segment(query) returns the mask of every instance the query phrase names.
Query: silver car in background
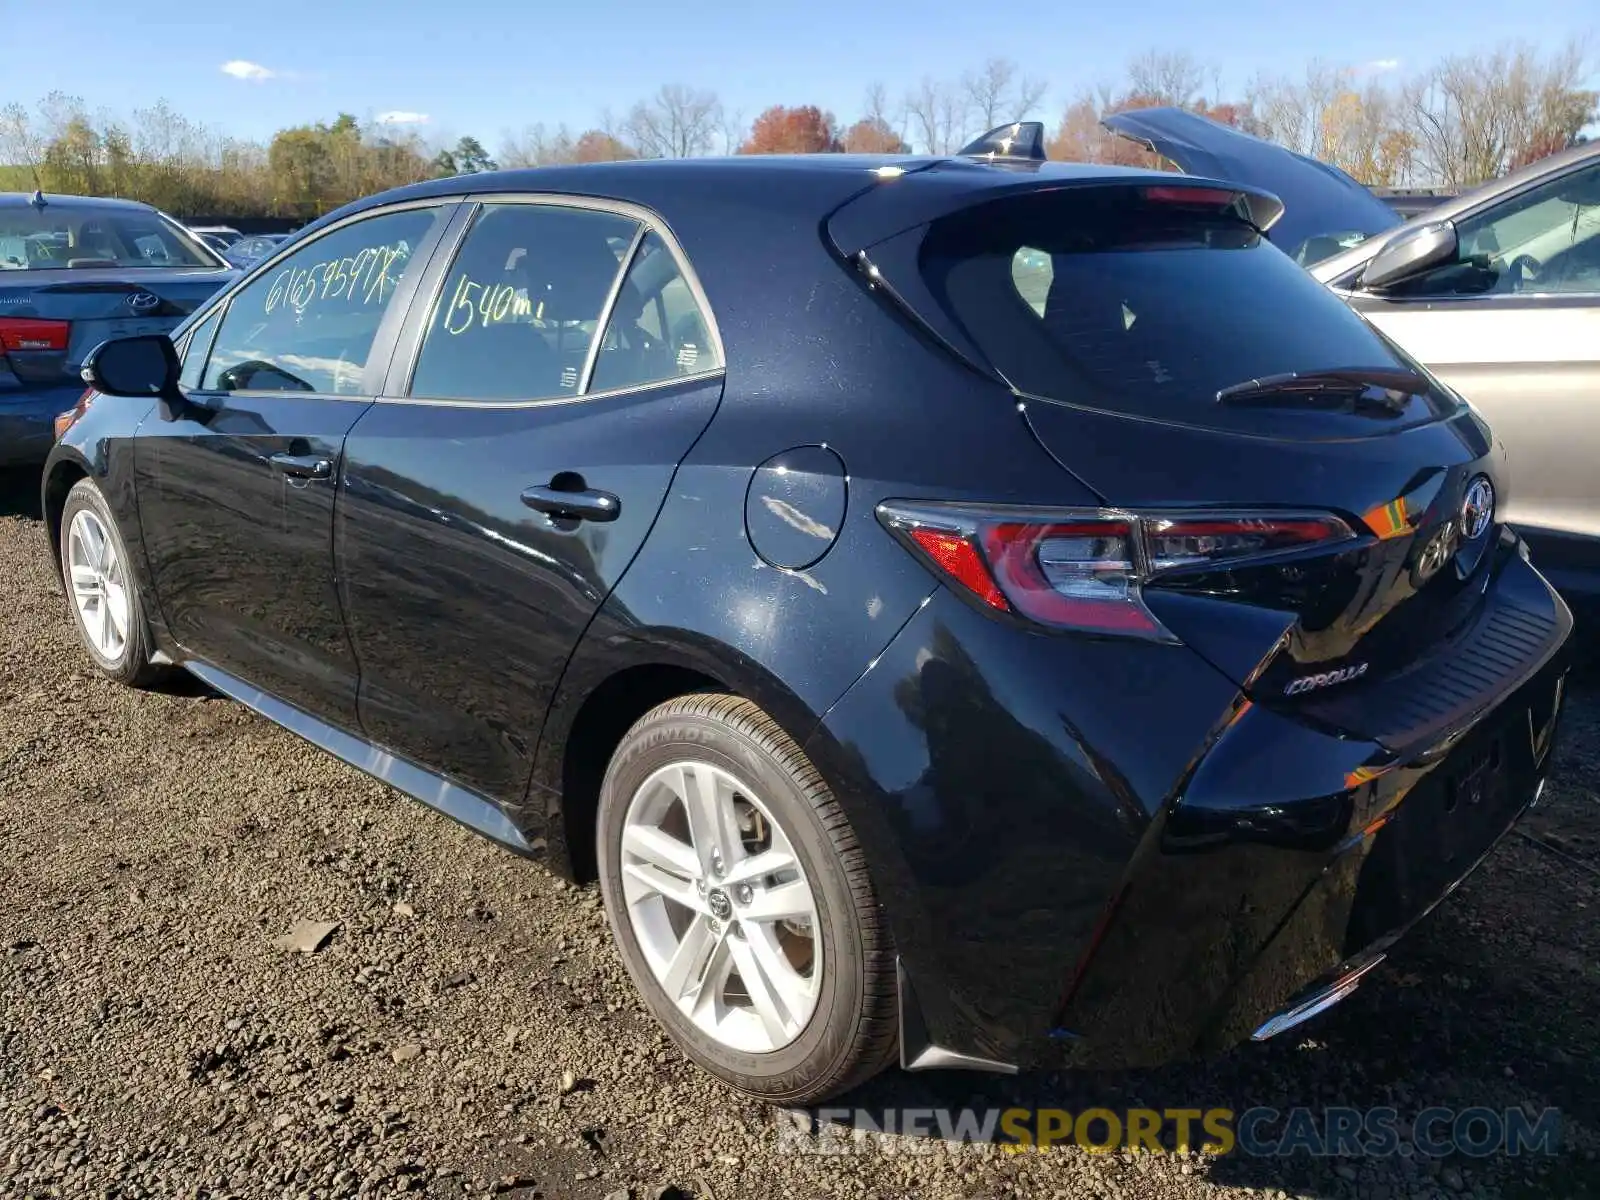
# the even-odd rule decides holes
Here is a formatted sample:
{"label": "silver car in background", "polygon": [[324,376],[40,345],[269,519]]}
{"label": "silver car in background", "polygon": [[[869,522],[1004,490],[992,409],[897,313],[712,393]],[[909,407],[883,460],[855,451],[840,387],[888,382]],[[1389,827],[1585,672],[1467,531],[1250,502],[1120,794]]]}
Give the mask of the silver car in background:
{"label": "silver car in background", "polygon": [[1503,511],[1529,542],[1541,570],[1571,599],[1600,600],[1600,224],[1600,141],[1562,151],[1402,222],[1364,187],[1339,170],[1182,110],[1149,108],[1106,118],[1107,127],[1153,149],[1186,173],[1233,179],[1276,192],[1286,211],[1269,236],[1368,320],[1467,399],[1486,418],[1507,452],[1512,473]]}

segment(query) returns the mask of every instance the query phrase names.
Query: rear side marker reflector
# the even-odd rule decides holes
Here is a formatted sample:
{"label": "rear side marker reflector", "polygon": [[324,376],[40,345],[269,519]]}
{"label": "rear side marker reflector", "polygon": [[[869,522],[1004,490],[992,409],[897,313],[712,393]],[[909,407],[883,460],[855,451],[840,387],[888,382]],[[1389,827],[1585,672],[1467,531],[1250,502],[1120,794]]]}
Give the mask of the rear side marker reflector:
{"label": "rear side marker reflector", "polygon": [[970,590],[989,606],[1004,611],[1010,607],[993,580],[974,546],[961,535],[930,528],[919,528],[911,531],[911,536],[932,561],[944,572]]}
{"label": "rear side marker reflector", "polygon": [[1167,641],[1174,640],[1144,603],[1140,587],[1153,577],[1175,570],[1216,568],[1333,544],[1354,537],[1349,525],[1333,514],[1250,512],[1126,512],[1115,510],[1062,510],[924,502],[886,502],[878,507],[879,522],[938,573],[990,609],[1051,627]]}

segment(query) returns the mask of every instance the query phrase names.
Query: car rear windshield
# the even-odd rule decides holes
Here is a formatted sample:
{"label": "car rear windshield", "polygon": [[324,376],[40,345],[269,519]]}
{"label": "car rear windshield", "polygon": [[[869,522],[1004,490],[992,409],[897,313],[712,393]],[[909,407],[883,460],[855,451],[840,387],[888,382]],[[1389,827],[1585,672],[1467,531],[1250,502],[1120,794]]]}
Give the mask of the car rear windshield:
{"label": "car rear windshield", "polygon": [[154,212],[131,209],[123,210],[50,202],[43,206],[0,208],[0,270],[37,270],[91,268],[214,267],[222,266],[174,223]]}
{"label": "car rear windshield", "polygon": [[1376,331],[1257,231],[1232,204],[1168,199],[1182,189],[1127,187],[1049,189],[974,206],[932,223],[919,251],[919,268],[929,291],[1013,386],[1026,393],[1110,411],[1191,422],[1218,408],[1218,391],[1256,378],[1333,369],[1411,367]]}

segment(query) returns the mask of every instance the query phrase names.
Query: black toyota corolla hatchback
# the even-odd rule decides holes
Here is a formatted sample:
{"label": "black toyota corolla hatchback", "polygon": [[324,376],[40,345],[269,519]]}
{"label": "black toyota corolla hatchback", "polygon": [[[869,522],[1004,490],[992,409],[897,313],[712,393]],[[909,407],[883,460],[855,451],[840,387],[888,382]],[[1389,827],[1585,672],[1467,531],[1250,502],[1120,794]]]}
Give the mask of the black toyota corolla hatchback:
{"label": "black toyota corolla hatchback", "polygon": [[945,158],[784,157],[591,165],[444,179],[377,196],[331,214],[202,307],[173,335],[104,343],[45,469],[44,505],[73,613],[97,669],[137,687],[176,667],[501,844],[601,888],[620,952],[647,1005],[691,1059],[744,1091],[788,1103],[827,1098],[884,1067],[1136,1067],[1271,1036],[1345,996],[1399,934],[1454,888],[1540,792],[1560,707],[1570,616],[1497,516],[1502,459],[1479,417],[1262,237],[1281,209],[1274,197],[1214,180],[1038,162],[1030,130]]}

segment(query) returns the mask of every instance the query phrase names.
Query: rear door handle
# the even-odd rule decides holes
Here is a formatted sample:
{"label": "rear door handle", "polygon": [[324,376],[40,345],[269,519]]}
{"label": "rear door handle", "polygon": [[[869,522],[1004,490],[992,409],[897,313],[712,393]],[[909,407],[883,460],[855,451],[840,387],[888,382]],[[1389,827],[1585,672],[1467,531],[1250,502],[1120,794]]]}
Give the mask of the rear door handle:
{"label": "rear door handle", "polygon": [[271,455],[269,460],[274,470],[288,477],[303,479],[325,479],[331,477],[334,465],[329,458],[313,455],[295,455],[280,453]]}
{"label": "rear door handle", "polygon": [[613,494],[594,489],[564,490],[549,486],[532,486],[521,492],[521,503],[535,510],[554,517],[603,522],[615,521],[620,514],[620,499]]}

